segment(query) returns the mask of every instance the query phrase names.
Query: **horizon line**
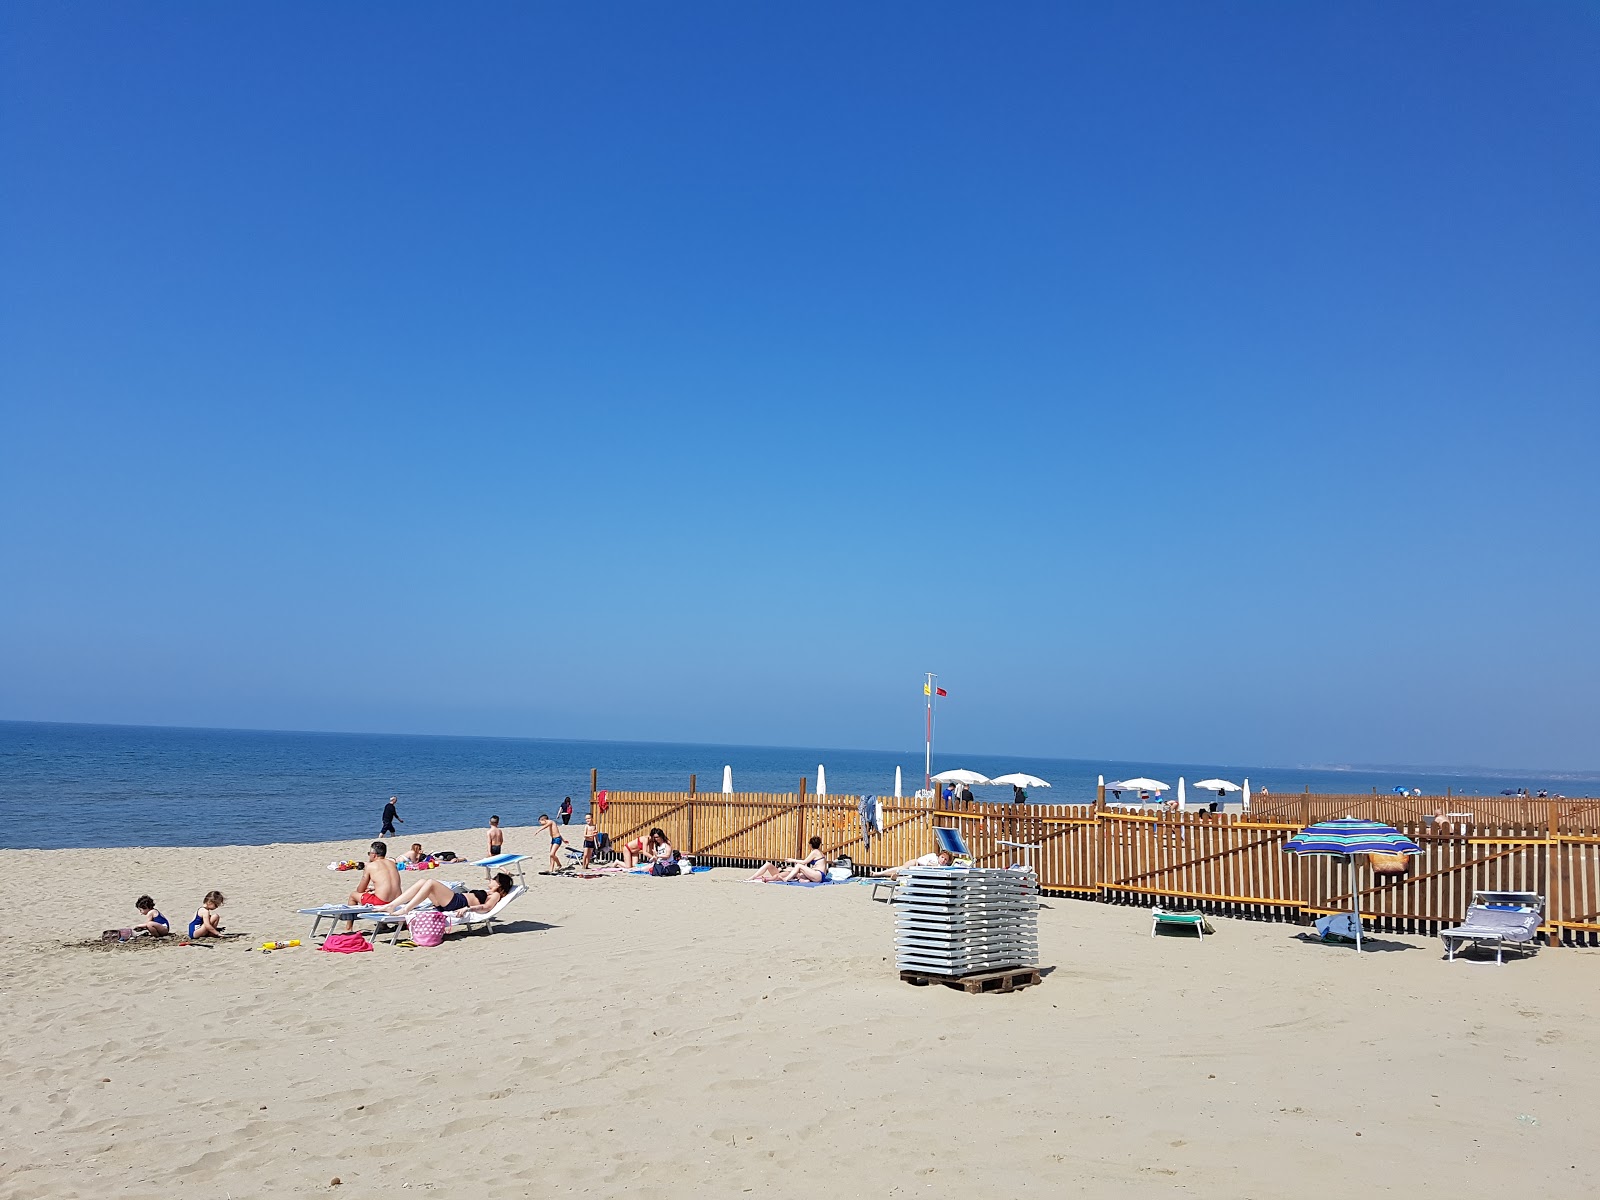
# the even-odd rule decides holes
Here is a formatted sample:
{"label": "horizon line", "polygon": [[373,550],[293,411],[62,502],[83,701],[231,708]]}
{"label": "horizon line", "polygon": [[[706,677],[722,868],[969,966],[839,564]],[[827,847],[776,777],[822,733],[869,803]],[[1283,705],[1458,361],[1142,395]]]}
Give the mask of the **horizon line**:
{"label": "horizon line", "polygon": [[[0,717],[0,724],[62,726],[70,727],[331,736],[449,738],[488,740],[717,748],[732,749],[894,754],[909,752],[872,747],[840,747],[585,737],[547,737],[507,734],[426,733],[364,730],[294,729],[248,726],[215,726],[121,722],[61,721]],[[1332,773],[1362,771],[1408,771],[1436,775],[1476,775],[1510,778],[1518,774],[1537,775],[1550,780],[1600,780],[1600,767],[1586,770],[1468,765],[1371,763],[1327,764],[1282,764],[1256,763],[1251,766],[1270,771],[1308,770]],[[1073,758],[1035,754],[1010,755],[996,752],[967,750],[940,753],[995,758],[1014,757],[1039,761],[1091,764],[1097,762],[1143,763],[1152,767],[1226,767],[1227,763],[1173,763],[1149,759]]]}

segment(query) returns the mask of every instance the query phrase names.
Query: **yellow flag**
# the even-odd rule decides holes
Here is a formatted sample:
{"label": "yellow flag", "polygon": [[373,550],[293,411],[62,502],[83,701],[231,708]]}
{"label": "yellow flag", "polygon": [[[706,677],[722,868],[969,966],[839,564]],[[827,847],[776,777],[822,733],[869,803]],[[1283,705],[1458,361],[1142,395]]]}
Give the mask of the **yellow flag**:
{"label": "yellow flag", "polygon": [[931,691],[929,685],[925,683],[923,691],[925,696],[931,695]]}

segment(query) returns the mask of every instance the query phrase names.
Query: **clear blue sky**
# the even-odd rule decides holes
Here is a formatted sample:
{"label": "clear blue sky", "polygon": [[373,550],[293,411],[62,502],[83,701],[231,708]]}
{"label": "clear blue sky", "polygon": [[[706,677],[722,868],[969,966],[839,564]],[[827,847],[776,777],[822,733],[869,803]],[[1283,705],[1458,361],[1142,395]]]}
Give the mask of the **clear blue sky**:
{"label": "clear blue sky", "polygon": [[1600,8],[1590,4],[703,5],[63,5],[38,2],[0,12],[0,718],[900,747],[921,743],[920,671],[943,672],[946,745],[971,751],[1147,760],[1600,766],[1600,480]]}

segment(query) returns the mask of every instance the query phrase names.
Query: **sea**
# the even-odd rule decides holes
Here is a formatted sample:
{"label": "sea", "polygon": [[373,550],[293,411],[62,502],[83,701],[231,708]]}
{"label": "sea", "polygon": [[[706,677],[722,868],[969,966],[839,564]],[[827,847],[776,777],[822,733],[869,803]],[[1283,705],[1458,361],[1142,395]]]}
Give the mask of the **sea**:
{"label": "sea", "polygon": [[[384,802],[396,795],[403,837],[486,824],[492,813],[508,826],[530,825],[570,795],[579,822],[589,799],[590,769],[597,770],[601,789],[686,791],[693,774],[700,792],[718,792],[727,765],[740,792],[794,792],[803,776],[815,792],[819,765],[833,794],[893,794],[895,767],[902,769],[906,795],[922,784],[924,747],[895,751],[478,737],[295,732],[16,722],[0,722],[0,846],[13,849],[308,842],[377,836]],[[1033,802],[1088,803],[1098,781],[1148,776],[1170,784],[1217,776],[1271,791],[1342,793],[1419,789],[1425,794],[1496,795],[1521,789],[1577,796],[1600,795],[1600,775],[1405,768],[1137,762],[1038,758],[945,752],[935,749],[934,772],[961,767],[989,776],[1021,771],[1051,783],[1030,793]],[[1011,799],[1010,789],[977,788],[976,798]]]}

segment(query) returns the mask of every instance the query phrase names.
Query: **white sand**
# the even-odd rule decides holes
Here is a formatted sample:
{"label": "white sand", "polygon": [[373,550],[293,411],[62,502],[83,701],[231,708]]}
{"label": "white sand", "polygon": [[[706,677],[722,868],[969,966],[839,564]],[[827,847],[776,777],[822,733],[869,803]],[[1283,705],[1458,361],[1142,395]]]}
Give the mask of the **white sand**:
{"label": "white sand", "polygon": [[[337,956],[303,948],[265,956],[244,946],[307,932],[294,907],[343,898],[353,878],[324,868],[365,843],[246,848],[1,852],[0,1042],[0,1197],[239,1197],[320,1193],[372,1198],[427,1191],[454,1196],[900,1195],[1301,1197],[1404,1196],[1580,1197],[1596,1194],[1589,1157],[1600,1098],[1600,1039],[1593,1017],[1600,952],[1556,949],[1504,967],[1442,962],[1437,940],[1379,935],[1370,955],[1300,943],[1294,926],[1221,920],[1214,940],[1150,939],[1148,911],[1051,898],[1040,919],[1047,981],[1017,994],[978,996],[901,984],[892,968],[891,911],[858,885],[808,889],[745,885],[737,870],[672,880],[535,878],[502,933],[450,938],[444,947]],[[250,939],[213,948],[67,949],[62,943],[133,921],[132,898],[148,890],[176,924],[215,886],[229,894],[224,921]],[[476,832],[423,837],[428,846],[476,849]],[[512,829],[509,847],[535,846],[531,831]]]}

